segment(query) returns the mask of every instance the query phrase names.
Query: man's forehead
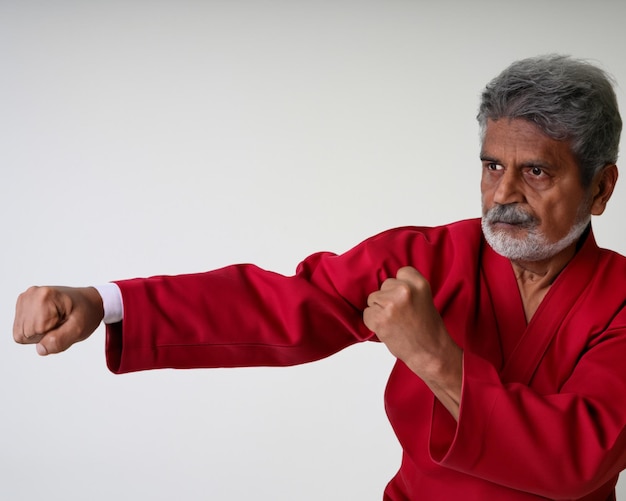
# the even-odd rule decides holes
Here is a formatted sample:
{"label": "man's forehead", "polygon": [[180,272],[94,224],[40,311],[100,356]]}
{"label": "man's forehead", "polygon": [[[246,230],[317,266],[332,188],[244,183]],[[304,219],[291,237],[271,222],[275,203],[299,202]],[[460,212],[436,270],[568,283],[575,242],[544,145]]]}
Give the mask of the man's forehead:
{"label": "man's forehead", "polygon": [[512,156],[523,157],[525,161],[537,163],[551,163],[566,157],[570,160],[574,158],[569,143],[553,139],[543,132],[536,124],[524,119],[515,118],[511,119],[507,117],[496,120],[488,120],[483,138],[481,150],[481,158],[488,158],[494,160]]}

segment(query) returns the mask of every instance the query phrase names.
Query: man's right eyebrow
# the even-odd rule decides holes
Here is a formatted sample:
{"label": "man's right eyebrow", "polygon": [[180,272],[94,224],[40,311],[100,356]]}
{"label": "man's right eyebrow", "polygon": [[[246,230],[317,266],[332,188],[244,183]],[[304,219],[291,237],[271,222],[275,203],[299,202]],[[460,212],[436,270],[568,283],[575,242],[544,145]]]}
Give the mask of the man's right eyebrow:
{"label": "man's right eyebrow", "polygon": [[484,162],[490,162],[500,164],[500,161],[494,157],[481,153],[480,158],[481,161]]}

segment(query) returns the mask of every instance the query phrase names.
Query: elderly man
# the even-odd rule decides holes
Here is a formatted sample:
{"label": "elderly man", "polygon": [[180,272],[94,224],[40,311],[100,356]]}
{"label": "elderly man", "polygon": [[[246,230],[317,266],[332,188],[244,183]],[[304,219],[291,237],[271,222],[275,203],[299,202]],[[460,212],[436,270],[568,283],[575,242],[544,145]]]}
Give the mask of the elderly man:
{"label": "elderly man", "polygon": [[36,343],[39,354],[58,353],[90,335],[104,318],[107,328],[106,356],[109,368],[117,373],[166,367],[178,368],[293,365],[325,357],[361,340],[380,340],[397,358],[385,395],[388,415],[403,449],[402,467],[385,489],[385,500],[452,500],[613,499],[617,476],[626,464],[626,258],[596,246],[590,223],[591,215],[602,215],[618,178],[616,163],[621,121],[611,83],[601,70],[587,63],[556,55],[515,62],[485,88],[478,117],[482,133],[482,220],[467,220],[441,227],[393,229],[371,238],[341,256],[321,252],[305,259],[291,278],[239,264],[201,274],[128,280],[96,288],[31,288],[18,298],[14,329],[16,342]]}

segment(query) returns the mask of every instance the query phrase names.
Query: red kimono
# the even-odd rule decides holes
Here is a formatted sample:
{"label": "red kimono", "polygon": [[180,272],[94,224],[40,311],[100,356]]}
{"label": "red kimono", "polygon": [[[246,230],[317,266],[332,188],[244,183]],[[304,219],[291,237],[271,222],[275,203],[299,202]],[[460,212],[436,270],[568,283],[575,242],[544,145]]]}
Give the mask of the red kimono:
{"label": "red kimono", "polygon": [[361,322],[368,295],[402,266],[413,265],[430,281],[435,304],[452,336],[464,351],[464,373],[460,415],[457,423],[418,377],[398,360],[390,376],[385,397],[387,414],[404,451],[401,468],[385,489],[385,500],[508,500],[567,499],[603,501],[613,499],[618,474],[626,465],[626,257],[598,248],[591,233],[550,289],[531,321],[527,323],[510,261],[495,254],[483,240],[479,220],[468,220],[437,228],[400,228],[377,235],[342,255],[318,252],[301,263],[293,277],[286,277],[248,265],[237,265],[201,274],[118,281],[124,304],[124,321],[107,327],[107,364],[116,373],[159,368],[178,368],[294,365],[325,357],[357,342],[377,339]]}

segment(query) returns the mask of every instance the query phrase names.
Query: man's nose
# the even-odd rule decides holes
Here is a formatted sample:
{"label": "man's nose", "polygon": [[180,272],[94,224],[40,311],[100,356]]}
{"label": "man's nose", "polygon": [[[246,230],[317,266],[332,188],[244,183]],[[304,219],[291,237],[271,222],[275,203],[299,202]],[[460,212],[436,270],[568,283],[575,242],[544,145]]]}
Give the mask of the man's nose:
{"label": "man's nose", "polygon": [[494,194],[494,202],[502,205],[514,203],[520,203],[524,201],[523,185],[523,181],[518,173],[513,169],[506,169],[498,181]]}

